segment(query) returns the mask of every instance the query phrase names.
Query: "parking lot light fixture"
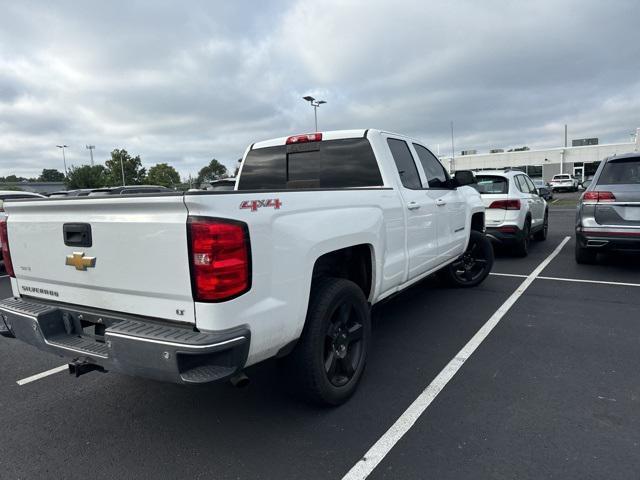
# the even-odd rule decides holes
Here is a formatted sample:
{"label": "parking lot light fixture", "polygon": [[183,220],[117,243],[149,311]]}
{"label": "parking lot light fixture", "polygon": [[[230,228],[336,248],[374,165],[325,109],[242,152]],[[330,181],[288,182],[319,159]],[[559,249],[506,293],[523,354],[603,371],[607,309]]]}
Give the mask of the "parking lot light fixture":
{"label": "parking lot light fixture", "polygon": [[64,144],[62,145],[56,145],[56,147],[62,149],[63,163],[64,164],[65,176],[66,177],[68,173],[67,171],[66,160],[65,152],[65,148],[68,148],[68,145]]}
{"label": "parking lot light fixture", "polygon": [[306,96],[302,97],[304,100],[309,102],[310,104],[314,109],[315,128],[315,132],[318,132],[317,109],[318,107],[323,104],[327,103],[326,101],[322,100],[316,100],[314,97],[310,96]]}

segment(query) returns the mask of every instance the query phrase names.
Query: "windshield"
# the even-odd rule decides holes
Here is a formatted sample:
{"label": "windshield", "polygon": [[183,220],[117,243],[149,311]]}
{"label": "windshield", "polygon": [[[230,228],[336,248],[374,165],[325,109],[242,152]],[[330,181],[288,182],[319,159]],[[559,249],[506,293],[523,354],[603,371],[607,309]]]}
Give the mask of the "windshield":
{"label": "windshield", "polygon": [[476,177],[477,183],[470,185],[474,188],[481,194],[504,194],[508,193],[508,181],[505,177],[495,176],[477,175]]}

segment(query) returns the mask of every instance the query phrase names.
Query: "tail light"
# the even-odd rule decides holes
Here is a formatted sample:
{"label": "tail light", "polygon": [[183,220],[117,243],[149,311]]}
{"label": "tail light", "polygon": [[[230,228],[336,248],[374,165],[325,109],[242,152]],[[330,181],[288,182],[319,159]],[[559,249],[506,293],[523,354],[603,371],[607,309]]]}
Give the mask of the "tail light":
{"label": "tail light", "polygon": [[494,209],[515,210],[521,210],[521,205],[520,200],[516,199],[514,200],[496,200],[490,204],[489,209]]}
{"label": "tail light", "polygon": [[5,217],[0,219],[0,237],[2,256],[4,263],[5,269],[7,273],[10,277],[15,277],[15,275],[12,264],[8,239],[7,221],[7,217]]}
{"label": "tail light", "polygon": [[612,192],[602,191],[588,191],[583,194],[582,200],[588,202],[592,203],[605,202],[614,202],[616,199]]}
{"label": "tail light", "polygon": [[250,245],[247,227],[245,223],[222,219],[203,217],[189,217],[187,225],[188,230],[190,265],[194,300],[205,302],[221,302],[241,295],[250,289],[251,283],[251,276]]}
{"label": "tail light", "polygon": [[290,144],[303,143],[321,141],[322,139],[322,133],[314,133],[312,134],[306,134],[291,136],[287,138],[286,143],[288,145]]}

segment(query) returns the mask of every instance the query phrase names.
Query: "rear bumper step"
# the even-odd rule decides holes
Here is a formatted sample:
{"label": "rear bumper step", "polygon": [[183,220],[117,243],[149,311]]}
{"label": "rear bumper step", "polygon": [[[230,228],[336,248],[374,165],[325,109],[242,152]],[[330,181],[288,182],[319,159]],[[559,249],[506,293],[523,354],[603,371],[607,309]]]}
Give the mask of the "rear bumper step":
{"label": "rear bumper step", "polygon": [[183,383],[204,383],[228,378],[243,368],[247,358],[250,342],[250,331],[244,327],[218,332],[197,332],[192,329],[158,321],[146,321],[109,312],[89,313],[65,306],[14,297],[0,301],[0,334],[15,337],[44,351],[95,365],[104,369],[164,381]]}

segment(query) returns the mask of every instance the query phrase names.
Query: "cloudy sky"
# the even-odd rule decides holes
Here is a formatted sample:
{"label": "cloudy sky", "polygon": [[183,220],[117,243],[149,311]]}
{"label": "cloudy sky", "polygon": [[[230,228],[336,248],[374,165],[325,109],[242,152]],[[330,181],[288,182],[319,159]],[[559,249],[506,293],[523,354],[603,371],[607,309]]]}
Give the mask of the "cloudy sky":
{"label": "cloudy sky", "polygon": [[300,97],[310,94],[328,101],[319,111],[319,130],[374,127],[412,135],[445,154],[450,152],[450,121],[455,121],[456,149],[560,145],[565,122],[571,137],[596,136],[603,142],[629,141],[629,133],[640,125],[640,8],[636,0],[438,1],[247,1],[74,1],[38,2],[0,0],[0,175],[36,176],[43,168],[63,168],[58,143],[68,143],[67,164],[82,165],[90,160],[84,144],[94,144],[96,161],[103,162],[114,147],[140,155],[146,167],[163,161],[174,165],[183,176],[194,173],[214,156],[230,167],[252,141],[313,130],[313,111]]}

